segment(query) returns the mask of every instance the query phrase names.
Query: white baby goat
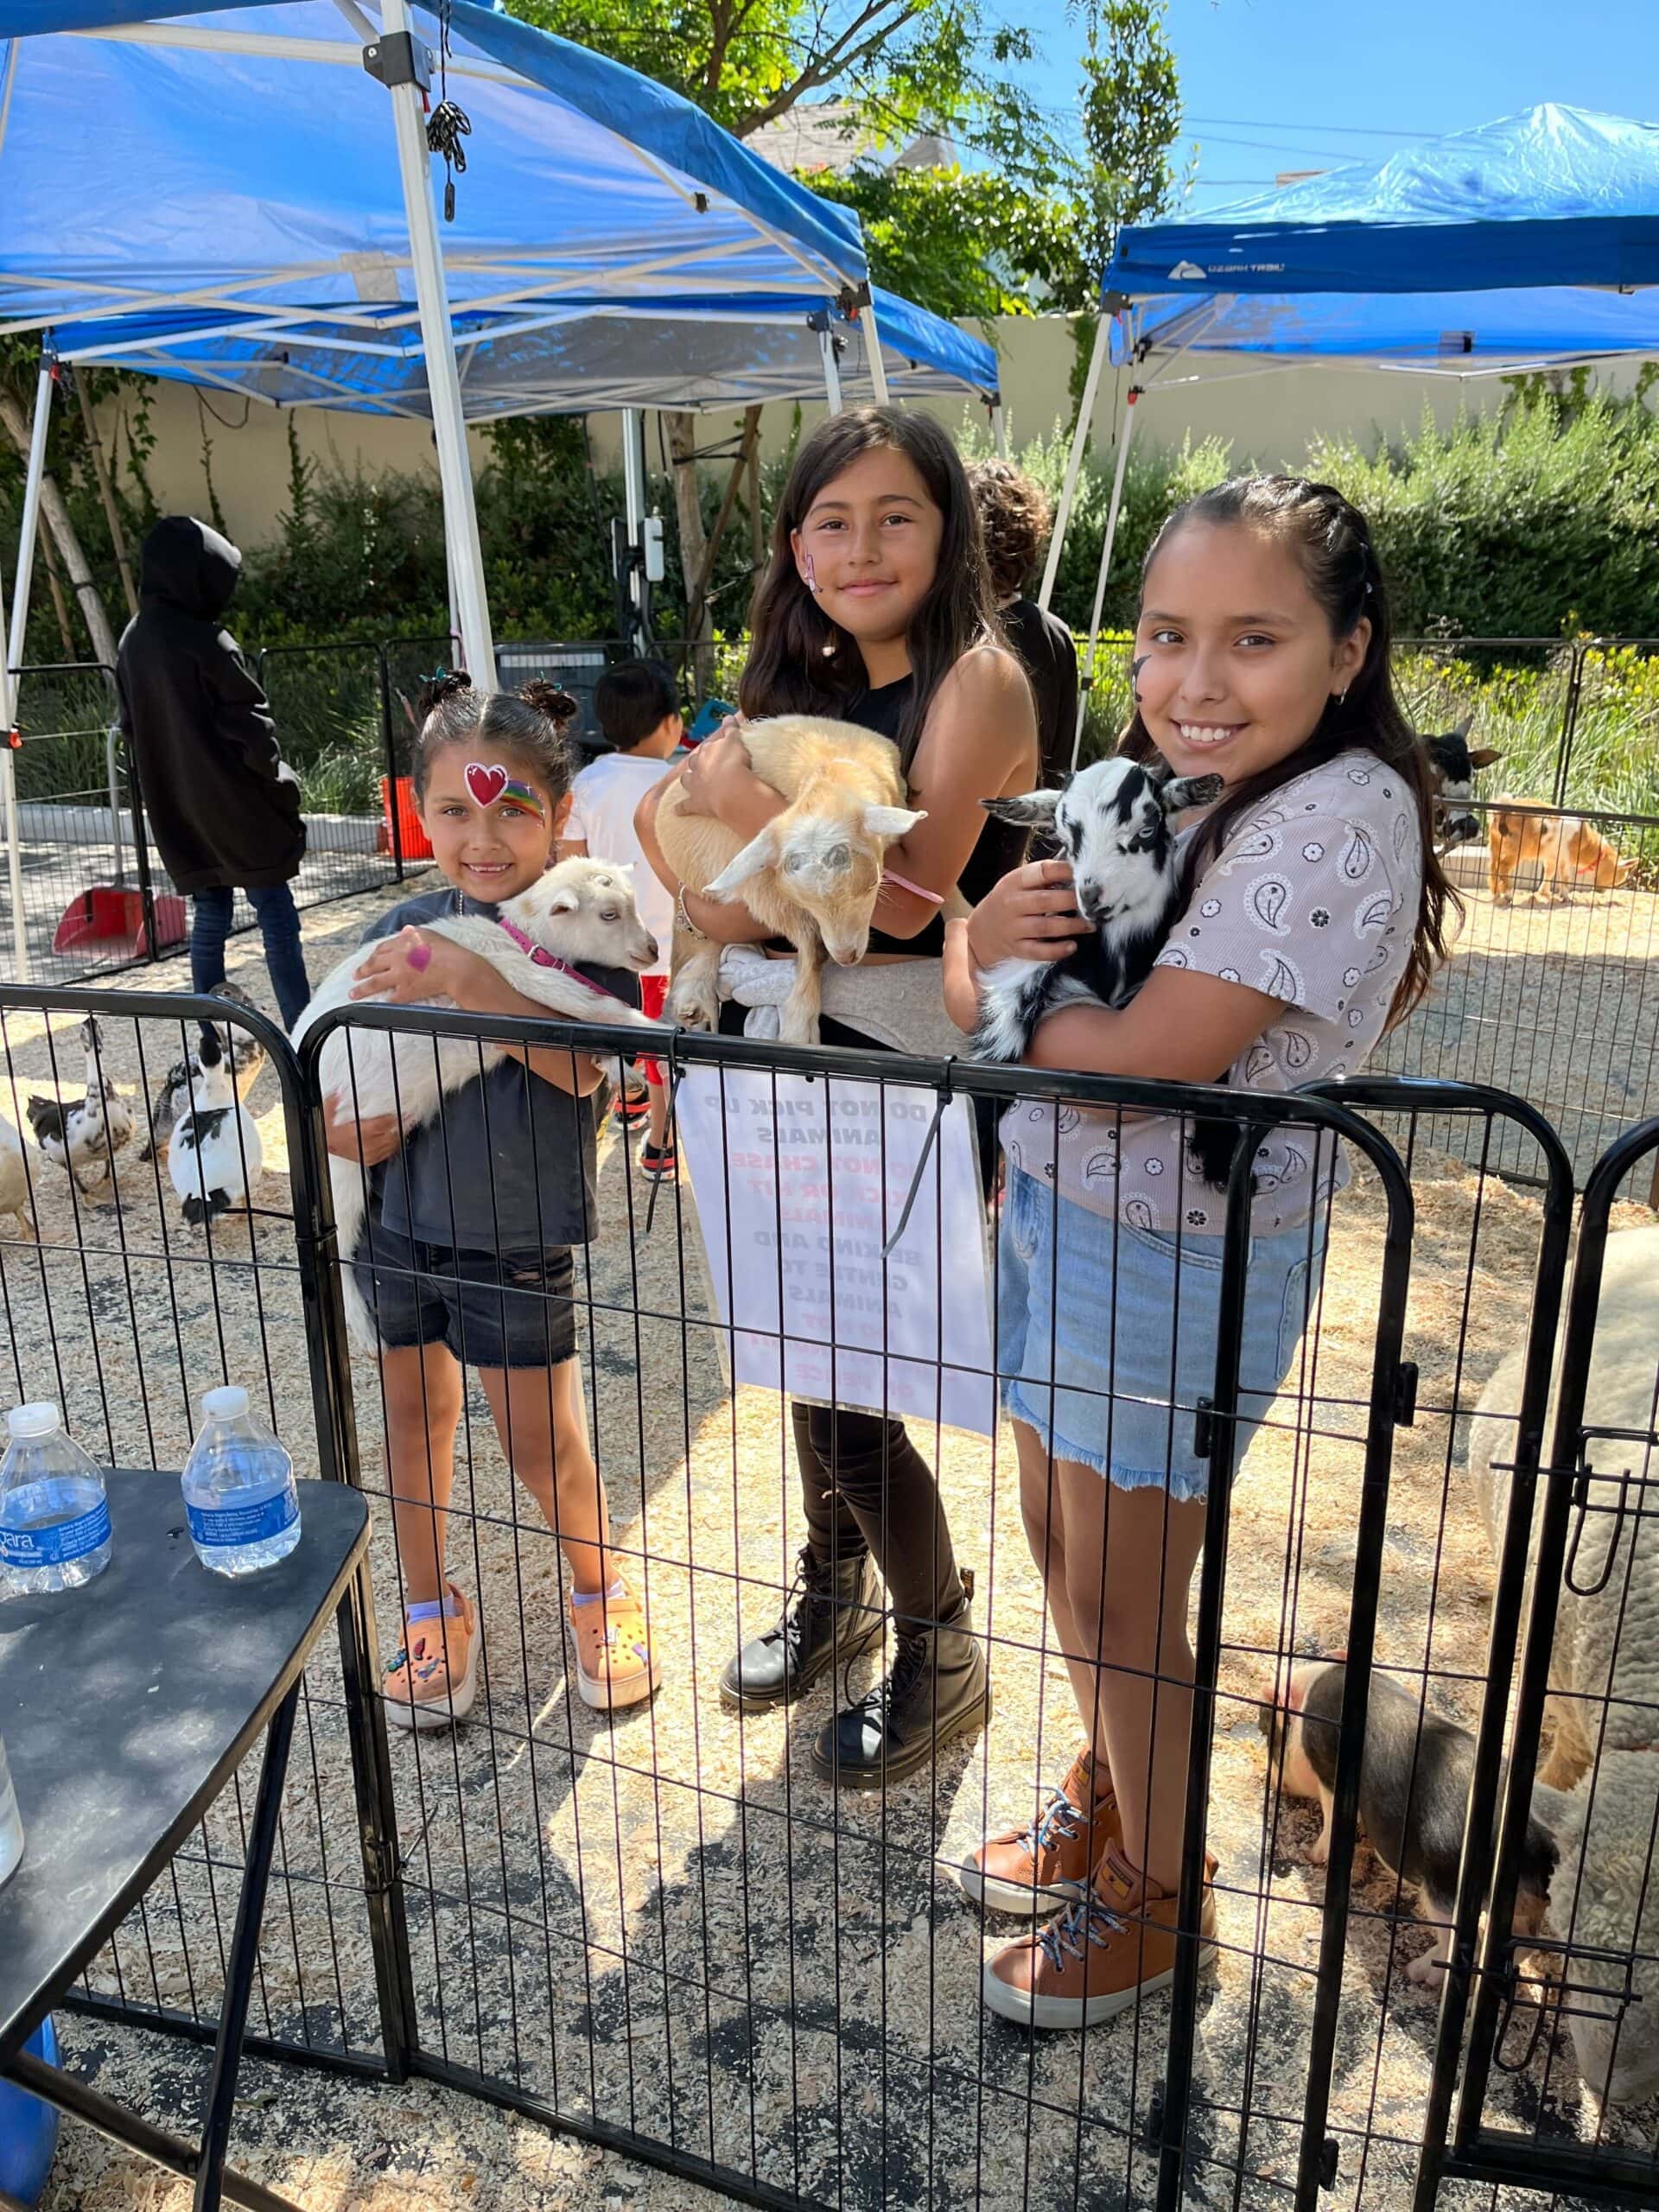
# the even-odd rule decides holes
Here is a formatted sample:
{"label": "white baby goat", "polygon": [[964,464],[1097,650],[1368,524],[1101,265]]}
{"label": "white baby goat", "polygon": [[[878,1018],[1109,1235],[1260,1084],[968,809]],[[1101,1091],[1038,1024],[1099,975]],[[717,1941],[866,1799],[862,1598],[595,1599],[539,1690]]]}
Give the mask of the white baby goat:
{"label": "white baby goat", "polygon": [[[502,925],[480,917],[454,914],[423,924],[423,929],[481,956],[521,995],[566,1019],[657,1030],[658,1025],[570,971],[574,963],[645,971],[658,957],[655,938],[639,920],[625,870],[604,861],[576,857],[562,862],[501,908],[502,917],[535,948],[527,954]],[[505,1049],[494,1040],[343,1027],[334,1030],[320,1049],[318,1074],[322,1091],[357,1120],[397,1113],[410,1130],[434,1119],[443,1096],[495,1067]],[[366,1350],[378,1350],[378,1334],[348,1264],[363,1235],[366,1177],[358,1163],[332,1155],[329,1162],[346,1319],[353,1338]],[[323,1014],[347,1003],[359,969],[378,947],[353,950],[325,979],[294,1028],[296,1046]]]}

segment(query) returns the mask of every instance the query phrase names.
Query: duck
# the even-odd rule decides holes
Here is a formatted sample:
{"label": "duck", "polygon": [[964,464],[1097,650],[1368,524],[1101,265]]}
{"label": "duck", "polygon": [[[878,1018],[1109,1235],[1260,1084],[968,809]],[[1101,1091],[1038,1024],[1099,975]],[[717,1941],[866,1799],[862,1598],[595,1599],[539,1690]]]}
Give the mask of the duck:
{"label": "duck", "polygon": [[204,1020],[200,1026],[200,1041],[192,1059],[193,1077],[190,1101],[174,1129],[168,1151],[169,1176],[188,1224],[198,1227],[231,1211],[248,1208],[251,1189],[263,1173],[263,1145],[257,1125],[238,1100],[225,1042],[218,1026]]}
{"label": "duck", "polygon": [[[184,1058],[172,1063],[156,1090],[150,1108],[149,1130],[137,1158],[146,1162],[164,1153],[173,1131],[190,1100],[194,1075],[194,1058]],[[230,1060],[231,1073],[239,1098],[246,1096],[265,1066],[266,1049],[251,1033],[226,1024],[217,1026]],[[229,1004],[256,1012],[253,1002],[237,983],[227,980],[213,987],[208,995],[223,999]]]}
{"label": "duck", "polygon": [[88,1015],[79,1032],[86,1053],[86,1090],[81,1097],[66,1100],[32,1096],[27,1101],[26,1116],[41,1155],[67,1171],[79,1191],[88,1196],[95,1186],[115,1179],[115,1156],[130,1142],[136,1127],[133,1112],[102,1066],[102,1035],[95,1018]]}
{"label": "duck", "polygon": [[39,1241],[33,1215],[33,1191],[23,1146],[15,1126],[3,1114],[0,1114],[0,1218],[15,1217],[29,1241]]}

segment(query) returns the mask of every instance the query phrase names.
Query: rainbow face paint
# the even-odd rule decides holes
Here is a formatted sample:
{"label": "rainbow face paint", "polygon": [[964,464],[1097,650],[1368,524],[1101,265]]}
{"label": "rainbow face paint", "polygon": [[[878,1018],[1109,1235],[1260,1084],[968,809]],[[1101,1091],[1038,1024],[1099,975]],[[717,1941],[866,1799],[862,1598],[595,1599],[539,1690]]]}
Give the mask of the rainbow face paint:
{"label": "rainbow face paint", "polygon": [[470,760],[465,765],[464,778],[469,794],[480,806],[502,804],[544,821],[545,809],[542,798],[531,786],[511,776],[500,764]]}

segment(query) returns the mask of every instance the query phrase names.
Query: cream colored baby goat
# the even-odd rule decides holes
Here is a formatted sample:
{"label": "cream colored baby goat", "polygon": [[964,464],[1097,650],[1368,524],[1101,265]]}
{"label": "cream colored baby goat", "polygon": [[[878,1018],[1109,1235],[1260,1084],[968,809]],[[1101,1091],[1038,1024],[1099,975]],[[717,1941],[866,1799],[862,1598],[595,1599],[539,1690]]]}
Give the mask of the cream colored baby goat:
{"label": "cream colored baby goat", "polygon": [[[657,834],[669,865],[686,887],[717,900],[741,899],[759,922],[794,945],[798,954],[796,984],[781,1013],[780,1038],[791,1045],[817,1041],[824,955],[839,965],[854,965],[865,955],[887,849],[925,817],[904,804],[906,795],[897,748],[887,740],[849,723],[794,715],[748,724],[740,732],[755,772],[790,804],[748,844],[711,817],[686,813],[677,780],[665,792],[657,817]],[[714,1029],[719,1019],[718,971],[721,946],[676,926],[669,1018],[686,1027]]]}

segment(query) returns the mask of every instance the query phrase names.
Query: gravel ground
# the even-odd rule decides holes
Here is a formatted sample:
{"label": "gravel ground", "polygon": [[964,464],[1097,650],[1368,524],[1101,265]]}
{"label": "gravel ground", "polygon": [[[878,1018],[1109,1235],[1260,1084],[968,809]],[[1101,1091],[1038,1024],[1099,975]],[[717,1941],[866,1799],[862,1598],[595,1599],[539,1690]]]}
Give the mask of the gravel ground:
{"label": "gravel ground", "polygon": [[[779,1405],[760,1392],[727,1393],[706,1304],[689,1190],[644,1233],[645,1198],[616,1143],[607,1146],[582,1341],[591,1425],[620,1541],[642,1554],[667,1679],[653,1706],[611,1722],[576,1701],[565,1657],[557,1551],[504,1465],[477,1391],[470,1395],[449,1560],[483,1606],[487,1681],[469,1728],[392,1744],[420,2035],[429,2049],[582,2115],[849,2206],[1149,2202],[1155,2163],[1137,2143],[1162,2059],[1165,1999],[1087,2036],[1031,2042],[979,2009],[980,1961],[1014,1930],[969,1909],[949,1873],[987,1825],[1027,1813],[1033,1779],[1065,1767],[1075,1730],[1019,1519],[1011,1445],[947,1431],[922,1440],[938,1464],[959,1554],[979,1571],[978,1624],[993,1637],[996,1711],[983,1740],[944,1750],[935,1780],[836,1804],[805,1756],[832,1703],[826,1686],[791,1712],[741,1720],[720,1710],[712,1684],[734,1640],[773,1614],[800,1529]],[[1192,2199],[1277,2206],[1294,2167],[1323,1874],[1306,1862],[1314,1809],[1272,1803],[1253,1709],[1278,1649],[1337,1649],[1344,1641],[1384,1207],[1364,1172],[1336,1208],[1318,1338],[1245,1463],[1233,1516],[1209,1841],[1220,1858],[1224,1959],[1200,1999]],[[253,1095],[268,1156],[259,1219],[200,1237],[180,1230],[149,1170],[124,1160],[118,1205],[73,1205],[61,1176],[41,1192],[42,1255],[12,1244],[0,1256],[20,1393],[61,1395],[83,1439],[130,1464],[179,1465],[194,1394],[229,1372],[257,1381],[302,1464],[310,1419],[281,1112],[269,1072]],[[1420,1144],[1412,1164],[1418,1224],[1407,1350],[1421,1371],[1417,1425],[1398,1433],[1380,1605],[1378,1662],[1429,1682],[1435,1708],[1470,1721],[1477,1713],[1491,1568],[1461,1474],[1466,1421],[1489,1371],[1526,1324],[1539,1215],[1534,1200]],[[712,2198],[452,2093],[251,2066],[235,2154],[302,2204],[692,2205]],[[251,2029],[372,2053],[377,2021],[337,1669],[328,1655],[314,1667]],[[1404,2203],[1432,2050],[1434,2002],[1402,1978],[1427,1936],[1409,1922],[1395,1935],[1393,1885],[1362,1848],[1344,1971],[1332,2125],[1343,2146],[1334,2205]],[[237,1804],[231,1799],[94,1978],[134,1999],[210,2013],[236,1888]],[[175,2039],[67,2019],[71,2053],[107,2089],[162,2117],[192,2110],[202,2063]],[[69,2127],[50,2207],[182,2206],[185,2191]],[[1499,2123],[1573,2135],[1591,2125],[1569,2069],[1541,2063],[1493,2094]],[[307,917],[315,974],[387,902],[376,896]],[[381,1489],[377,1378],[361,1360],[353,1378],[365,1487]],[[20,1089],[52,1073],[39,1019],[4,1020]],[[390,1516],[378,1510],[374,1559],[383,1647],[398,1637]],[[111,1062],[137,1089],[139,1058],[130,1024],[108,1026]],[[60,1087],[79,1088],[71,1026],[58,1024]],[[242,938],[234,973],[264,997],[256,942]],[[148,1077],[178,1049],[145,1025]],[[1651,2141],[1651,2114],[1623,2122]]]}

